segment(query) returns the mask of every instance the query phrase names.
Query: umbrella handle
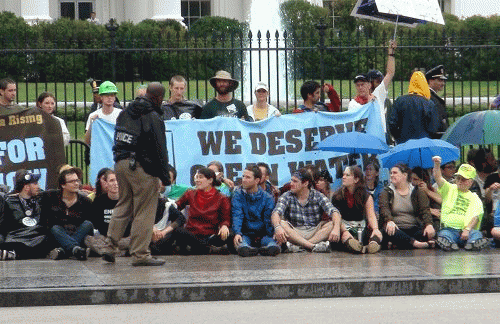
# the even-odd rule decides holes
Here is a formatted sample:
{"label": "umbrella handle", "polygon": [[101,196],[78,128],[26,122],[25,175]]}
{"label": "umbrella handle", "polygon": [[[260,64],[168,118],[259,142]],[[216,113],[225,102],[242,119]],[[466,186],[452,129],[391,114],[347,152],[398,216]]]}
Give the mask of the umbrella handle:
{"label": "umbrella handle", "polygon": [[399,15],[397,15],[396,23],[395,25],[395,29],[394,33],[393,40],[396,40],[396,35],[398,23],[399,17]]}

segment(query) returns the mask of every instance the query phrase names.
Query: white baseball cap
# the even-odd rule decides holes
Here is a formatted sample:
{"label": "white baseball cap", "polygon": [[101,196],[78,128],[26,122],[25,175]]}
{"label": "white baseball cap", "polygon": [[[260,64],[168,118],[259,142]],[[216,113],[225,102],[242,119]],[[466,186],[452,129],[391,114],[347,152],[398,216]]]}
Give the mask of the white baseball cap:
{"label": "white baseball cap", "polygon": [[268,93],[269,91],[268,87],[266,83],[260,81],[256,84],[255,91],[257,91],[261,89],[263,89],[267,91]]}

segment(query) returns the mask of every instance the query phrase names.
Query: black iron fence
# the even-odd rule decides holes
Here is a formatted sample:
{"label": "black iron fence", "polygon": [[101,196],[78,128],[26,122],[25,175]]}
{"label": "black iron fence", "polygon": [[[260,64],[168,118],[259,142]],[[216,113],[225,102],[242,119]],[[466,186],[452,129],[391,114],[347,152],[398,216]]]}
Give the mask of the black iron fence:
{"label": "black iron fence", "polygon": [[[241,82],[235,96],[248,103],[254,101],[253,88],[259,79],[270,84],[270,101],[284,112],[292,111],[301,101],[299,89],[303,82],[310,79],[332,83],[342,98],[344,109],[354,94],[353,76],[373,68],[385,72],[388,40],[392,35],[371,35],[361,30],[353,34],[331,31],[327,33],[321,25],[311,35],[274,32],[253,32],[228,35],[215,32],[212,37],[200,39],[185,33],[164,35],[153,38],[120,38],[115,35],[117,26],[110,24],[107,37],[96,39],[62,38],[50,39],[26,39],[0,38],[2,67],[0,77],[13,77],[18,83],[17,102],[22,105],[33,106],[39,93],[46,91],[53,92],[57,99],[57,114],[66,120],[74,139],[82,138],[84,131],[83,123],[87,118],[93,99],[91,88],[87,81],[90,78],[115,81],[120,89],[118,97],[123,105],[132,100],[136,86],[151,81],[163,81],[166,86],[171,76],[181,74],[188,80],[186,96],[190,99],[209,100],[215,95],[208,81],[219,69],[227,70]],[[388,95],[393,99],[407,92],[409,79],[414,70],[424,70],[443,63],[449,76],[443,95],[446,99],[449,116],[453,119],[470,111],[488,109],[491,101],[500,91],[500,35],[478,38],[471,34],[420,33],[410,29],[399,29],[397,39],[396,74]]]}

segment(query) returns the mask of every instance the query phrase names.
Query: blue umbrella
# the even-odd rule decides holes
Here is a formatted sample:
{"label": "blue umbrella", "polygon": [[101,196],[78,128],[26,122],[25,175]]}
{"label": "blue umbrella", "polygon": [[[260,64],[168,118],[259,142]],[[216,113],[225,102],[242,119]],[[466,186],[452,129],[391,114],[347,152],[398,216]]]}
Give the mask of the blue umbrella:
{"label": "blue umbrella", "polygon": [[443,136],[442,139],[454,145],[460,146],[466,144],[480,144],[484,145],[491,144],[500,144],[500,134],[498,127],[500,124],[500,111],[487,110],[489,111],[478,111],[469,113],[461,117],[451,126],[447,130]]}
{"label": "blue umbrella", "polygon": [[369,134],[358,132],[349,132],[345,133],[337,133],[326,138],[315,146],[316,148],[323,151],[327,151],[342,152],[354,154],[378,154],[386,152],[390,149],[387,144],[377,137]]}
{"label": "blue umbrella", "polygon": [[442,157],[442,165],[452,161],[458,160],[460,156],[460,150],[451,144],[442,140],[424,138],[419,139],[413,139],[398,145],[386,153],[379,156],[385,168],[391,168],[396,164],[400,162],[404,163],[412,168],[419,166],[425,169],[428,169],[433,167],[432,157],[436,155]]}

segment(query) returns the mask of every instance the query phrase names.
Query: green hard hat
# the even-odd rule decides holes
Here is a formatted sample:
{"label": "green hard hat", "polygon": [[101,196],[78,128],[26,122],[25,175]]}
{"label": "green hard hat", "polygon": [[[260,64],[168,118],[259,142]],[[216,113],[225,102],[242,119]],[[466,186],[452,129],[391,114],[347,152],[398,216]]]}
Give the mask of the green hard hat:
{"label": "green hard hat", "polygon": [[102,83],[101,83],[99,87],[99,95],[108,94],[115,94],[119,91],[118,90],[115,84],[110,81],[106,81]]}

